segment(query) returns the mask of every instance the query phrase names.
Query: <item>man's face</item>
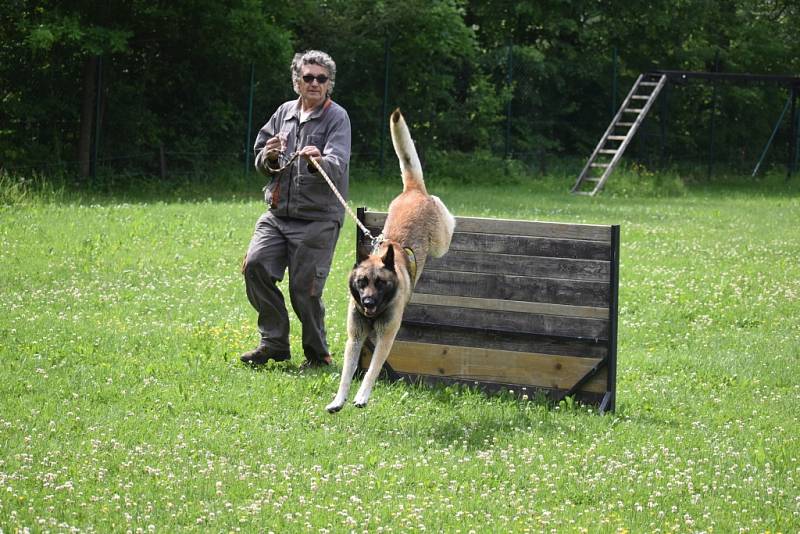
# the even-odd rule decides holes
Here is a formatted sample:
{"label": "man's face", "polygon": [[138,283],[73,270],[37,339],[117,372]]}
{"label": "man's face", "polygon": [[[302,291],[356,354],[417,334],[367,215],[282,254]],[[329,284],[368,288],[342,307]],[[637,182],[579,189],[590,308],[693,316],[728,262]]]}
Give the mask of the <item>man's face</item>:
{"label": "man's face", "polygon": [[[317,106],[323,101],[326,95],[330,81],[328,78],[329,74],[326,68],[322,66],[314,64],[309,64],[302,67],[300,72],[299,89],[300,95],[305,109],[309,109]],[[319,81],[324,78],[324,82]]]}

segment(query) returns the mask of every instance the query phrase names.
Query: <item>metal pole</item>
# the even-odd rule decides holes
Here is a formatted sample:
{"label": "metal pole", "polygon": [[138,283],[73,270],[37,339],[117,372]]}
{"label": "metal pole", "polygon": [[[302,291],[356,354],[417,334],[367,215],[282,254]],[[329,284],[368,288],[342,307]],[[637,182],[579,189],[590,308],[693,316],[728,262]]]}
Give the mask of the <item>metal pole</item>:
{"label": "metal pole", "polygon": [[[790,94],[782,111],[765,146],[757,163],[751,175],[754,178],[758,172],[761,165],[765,158],[767,153],[782,122],[788,108],[793,101],[793,94]],[[791,160],[790,158],[789,168],[791,169]]]}
{"label": "metal pole", "polygon": [[[507,109],[504,156],[506,160],[510,157],[511,149],[510,150],[511,127],[512,104],[513,94],[512,92],[508,97]],[[508,48],[507,69],[507,86],[511,89],[513,81],[513,41],[509,40]]]}
{"label": "metal pole", "polygon": [[[717,86],[716,82],[712,82],[713,86],[711,115],[710,122],[710,137],[709,150],[708,173],[708,178],[710,179],[712,172],[714,160],[715,121],[717,98]],[[717,50],[715,54],[715,63],[714,72],[718,72],[719,68],[719,50]]]}
{"label": "metal pole", "polygon": [[618,82],[618,51],[617,47],[613,47],[612,58],[612,88],[611,111],[611,115],[612,119],[616,114],[617,112],[617,104]]}
{"label": "metal pole", "polygon": [[388,96],[389,88],[390,62],[390,48],[389,35],[387,31],[385,36],[384,51],[384,63],[385,67],[384,82],[384,88],[381,121],[381,128],[379,137],[380,141],[380,153],[379,157],[380,177],[384,178],[385,162],[385,141],[387,134]]}
{"label": "metal pole", "polygon": [[166,180],[166,160],[164,146],[162,141],[159,146],[159,160],[160,176],[162,180]]}
{"label": "metal pole", "polygon": [[90,165],[90,174],[93,182],[96,182],[97,167],[99,148],[100,135],[101,117],[101,94],[102,82],[101,78],[102,72],[102,55],[97,56],[96,75],[95,102],[95,121],[93,147]]}
{"label": "metal pole", "polygon": [[250,83],[248,105],[248,115],[246,136],[245,155],[245,175],[249,174],[250,170],[250,156],[252,148],[251,142],[252,126],[252,118],[254,94],[254,62],[251,63]]}
{"label": "metal pole", "polygon": [[800,164],[800,113],[797,108],[797,99],[800,98],[800,90],[795,86],[795,104],[794,109],[797,116],[794,127],[794,165],[792,168],[792,172],[796,172],[798,164]]}
{"label": "metal pole", "polygon": [[619,303],[619,272],[620,250],[620,225],[612,225],[611,230],[611,260],[610,265],[611,273],[611,282],[610,286],[611,296],[609,304],[609,319],[608,360],[606,393],[600,407],[599,413],[614,412],[616,407],[617,349]]}
{"label": "metal pole", "polygon": [[790,147],[789,168],[786,179],[788,181],[797,170],[798,162],[800,158],[800,142],[797,141],[800,134],[800,113],[798,113],[797,99],[799,95],[798,86],[794,85],[791,90],[791,95],[792,107],[791,116]]}
{"label": "metal pole", "polygon": [[661,97],[660,106],[660,142],[659,165],[662,169],[665,164],[667,130],[668,108],[668,101],[670,93],[670,87],[668,83],[664,88],[664,93]]}

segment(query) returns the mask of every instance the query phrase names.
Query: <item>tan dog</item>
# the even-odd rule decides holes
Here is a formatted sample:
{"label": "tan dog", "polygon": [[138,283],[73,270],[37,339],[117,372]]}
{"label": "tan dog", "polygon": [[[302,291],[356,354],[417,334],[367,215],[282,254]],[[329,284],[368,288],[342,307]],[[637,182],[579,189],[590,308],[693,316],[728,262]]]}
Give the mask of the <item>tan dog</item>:
{"label": "tan dog", "polygon": [[351,295],[347,324],[348,335],[340,384],[337,395],[326,408],[331,413],[339,411],[345,404],[363,343],[373,333],[376,341],[371,363],[354,400],[355,407],[366,407],[375,382],[388,356],[415,285],[422,273],[428,254],[439,257],[445,254],[449,248],[456,221],[440,199],[427,193],[418,156],[405,121],[398,108],[392,113],[390,123],[392,139],[402,172],[403,192],[391,202],[383,231],[385,241],[351,272],[349,280]]}

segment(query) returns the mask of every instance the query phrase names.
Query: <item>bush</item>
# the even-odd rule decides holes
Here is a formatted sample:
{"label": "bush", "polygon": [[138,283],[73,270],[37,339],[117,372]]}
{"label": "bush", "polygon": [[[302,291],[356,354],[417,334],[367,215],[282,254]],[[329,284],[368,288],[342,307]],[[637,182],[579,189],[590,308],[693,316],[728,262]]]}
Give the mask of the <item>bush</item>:
{"label": "bush", "polygon": [[0,170],[0,206],[10,206],[34,202],[56,202],[63,198],[63,185],[57,184],[58,180],[54,178],[47,179],[41,174],[34,173],[28,178]]}
{"label": "bush", "polygon": [[604,190],[607,194],[618,196],[636,196],[675,197],[684,196],[687,192],[685,178],[673,170],[655,172],[646,168],[643,164],[635,162],[626,167],[619,166],[606,183]]}
{"label": "bush", "polygon": [[424,166],[427,175],[436,175],[438,181],[445,180],[452,183],[477,183],[489,181],[495,183],[517,183],[530,178],[530,172],[522,162],[518,160],[503,159],[487,151],[479,151],[468,153],[453,151],[431,151],[428,155]]}

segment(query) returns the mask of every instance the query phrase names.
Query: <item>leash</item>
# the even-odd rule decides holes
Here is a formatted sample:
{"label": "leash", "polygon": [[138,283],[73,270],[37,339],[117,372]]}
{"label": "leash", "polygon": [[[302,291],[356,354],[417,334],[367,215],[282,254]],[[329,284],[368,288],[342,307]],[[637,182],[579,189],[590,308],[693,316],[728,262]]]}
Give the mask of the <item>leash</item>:
{"label": "leash", "polygon": [[329,177],[320,164],[313,158],[307,158],[314,166],[325,180],[339,201],[353,219],[365,236],[370,239],[373,252],[385,239],[383,235],[373,236],[369,230],[357,217],[340,193],[333,182]]}
{"label": "leash", "polygon": [[[276,169],[270,169],[275,173],[279,173],[283,171],[289,167],[292,163],[299,155],[296,151],[283,165]],[[275,149],[271,149],[273,150],[268,151],[267,155],[278,153],[279,157],[282,153]],[[266,185],[265,188],[266,190]]]}
{"label": "leash", "polygon": [[[313,158],[308,158],[308,161],[312,163],[317,170],[325,180],[338,200],[353,219],[365,236],[370,239],[372,248],[373,252],[382,244],[385,239],[383,235],[373,236],[369,230],[357,217],[340,193],[333,182],[318,162]],[[273,169],[273,172],[278,173],[283,171],[289,167],[299,155],[296,151],[279,169]],[[265,186],[264,189],[265,191],[268,186]]]}

